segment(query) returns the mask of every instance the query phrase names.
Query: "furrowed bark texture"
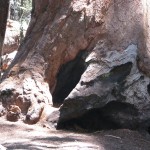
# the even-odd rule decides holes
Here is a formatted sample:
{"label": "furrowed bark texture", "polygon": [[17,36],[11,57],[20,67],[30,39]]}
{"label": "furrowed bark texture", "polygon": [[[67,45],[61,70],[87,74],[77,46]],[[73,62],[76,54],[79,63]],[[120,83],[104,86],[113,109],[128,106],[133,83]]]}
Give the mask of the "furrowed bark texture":
{"label": "furrowed bark texture", "polygon": [[[33,1],[33,8],[31,21],[25,38],[14,60],[6,72],[3,77],[3,81],[0,88],[1,92],[1,100],[3,105],[9,112],[12,108],[12,104],[17,106],[21,109],[21,113],[25,115],[25,120],[30,123],[34,123],[38,121],[41,115],[45,105],[53,105],[51,93],[55,93],[56,97],[60,94],[57,89],[59,82],[58,78],[63,76],[66,81],[70,79],[66,74],[70,72],[59,74],[62,70],[61,67],[76,58],[80,51],[83,52],[82,56],[85,68],[80,80],[65,100],[60,109],[60,114],[58,126],[63,126],[68,120],[83,117],[90,111],[95,109],[99,109],[101,116],[109,116],[108,118],[120,127],[134,128],[145,122],[149,122],[149,110],[150,99],[149,95],[150,91],[149,80],[149,11],[150,5],[148,1],[138,0],[119,0],[115,1],[111,0],[54,0],[41,0],[37,1]],[[89,128],[82,124],[82,127]],[[107,109],[112,111],[106,111]]]}
{"label": "furrowed bark texture", "polygon": [[[2,53],[2,49],[4,41],[6,26],[8,13],[9,5],[9,0],[1,0],[0,3],[1,3],[0,8],[0,22],[1,20],[0,27],[0,65],[2,65],[1,62],[2,64],[1,59]],[[1,74],[0,77],[1,79]]]}

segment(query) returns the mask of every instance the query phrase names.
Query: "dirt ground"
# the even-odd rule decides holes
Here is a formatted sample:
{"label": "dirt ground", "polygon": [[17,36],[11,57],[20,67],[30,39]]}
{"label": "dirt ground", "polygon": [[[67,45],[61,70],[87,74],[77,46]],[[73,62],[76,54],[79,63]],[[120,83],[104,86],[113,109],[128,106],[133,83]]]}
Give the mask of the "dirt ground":
{"label": "dirt ground", "polygon": [[133,131],[131,131],[127,129],[113,130],[105,131],[99,131],[92,133],[76,133],[71,131],[67,131],[57,130],[45,128],[40,125],[28,125],[21,122],[17,122],[15,123],[6,121],[4,118],[0,118],[0,144],[5,147],[9,150],[48,150],[52,149],[65,150],[150,150],[150,136],[148,133]]}

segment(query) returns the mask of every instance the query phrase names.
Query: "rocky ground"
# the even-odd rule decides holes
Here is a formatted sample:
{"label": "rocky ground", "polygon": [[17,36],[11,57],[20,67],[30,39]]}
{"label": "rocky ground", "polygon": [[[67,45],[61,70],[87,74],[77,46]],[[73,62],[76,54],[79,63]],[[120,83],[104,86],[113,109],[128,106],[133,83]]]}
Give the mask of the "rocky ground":
{"label": "rocky ground", "polygon": [[38,124],[39,125],[28,125],[21,122],[19,122],[15,123],[6,121],[4,118],[0,118],[0,144],[4,147],[5,147],[9,150],[28,150],[48,150],[52,149],[65,150],[70,150],[68,149],[75,150],[149,150],[150,148],[150,135],[147,135],[149,134],[143,132],[131,131],[127,129],[114,130],[104,131],[99,131],[91,133],[79,133],[71,131],[56,130],[52,129],[45,128]]}

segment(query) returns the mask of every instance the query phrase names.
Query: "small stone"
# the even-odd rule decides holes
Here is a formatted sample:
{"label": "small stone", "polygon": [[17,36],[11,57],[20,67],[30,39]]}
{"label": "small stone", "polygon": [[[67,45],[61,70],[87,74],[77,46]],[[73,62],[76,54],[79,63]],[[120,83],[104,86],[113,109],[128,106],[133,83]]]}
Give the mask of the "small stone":
{"label": "small stone", "polygon": [[10,105],[10,108],[8,110],[6,118],[7,116],[7,120],[12,121],[18,121],[19,117],[20,119],[21,109],[16,105]]}

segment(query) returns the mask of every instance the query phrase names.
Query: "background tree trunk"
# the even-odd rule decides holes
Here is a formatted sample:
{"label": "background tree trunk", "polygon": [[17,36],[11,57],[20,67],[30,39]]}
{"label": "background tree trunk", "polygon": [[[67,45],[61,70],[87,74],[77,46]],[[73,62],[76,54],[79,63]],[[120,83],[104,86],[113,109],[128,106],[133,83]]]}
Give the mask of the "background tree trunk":
{"label": "background tree trunk", "polygon": [[[2,49],[4,41],[5,34],[6,28],[7,19],[9,6],[9,0],[1,0],[0,3],[1,3],[0,8],[0,22],[1,20],[0,27],[0,68],[2,65],[2,57],[1,59],[2,53]],[[0,73],[0,80],[1,78],[1,71]]]}

